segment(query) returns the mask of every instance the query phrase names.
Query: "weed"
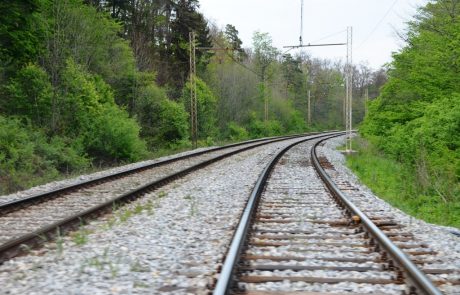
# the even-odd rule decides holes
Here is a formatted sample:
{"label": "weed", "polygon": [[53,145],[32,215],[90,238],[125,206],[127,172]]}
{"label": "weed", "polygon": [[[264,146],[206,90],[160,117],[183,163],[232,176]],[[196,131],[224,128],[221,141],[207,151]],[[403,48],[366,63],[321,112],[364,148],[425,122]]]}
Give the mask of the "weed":
{"label": "weed", "polygon": [[146,283],[141,281],[140,281],[135,281],[133,285],[134,288],[148,288],[151,286]]}
{"label": "weed", "polygon": [[144,208],[141,204],[137,204],[133,211],[135,211],[132,213],[136,214],[140,214],[144,209]]}
{"label": "weed", "polygon": [[92,231],[83,228],[71,234],[73,242],[77,245],[83,245],[87,243],[88,241],[88,236]]}
{"label": "weed", "polygon": [[63,247],[64,241],[60,231],[60,230],[59,226],[56,230],[56,246],[58,254],[61,255],[63,252]]}
{"label": "weed", "polygon": [[20,247],[20,249],[26,253],[30,253],[32,249],[29,245],[25,244],[21,244]]}
{"label": "weed", "polygon": [[120,207],[119,203],[115,202],[113,202],[112,205],[112,212],[113,212],[117,211]]}
{"label": "weed", "polygon": [[116,224],[117,220],[114,216],[111,216],[107,222],[107,228],[109,229],[111,228]]}
{"label": "weed", "polygon": [[150,199],[144,206],[144,208],[150,216],[151,215],[152,215],[154,211],[155,206],[156,208],[156,204],[154,204]]}
{"label": "weed", "polygon": [[445,225],[460,227],[460,202],[455,200],[450,200],[441,190],[435,181],[430,181],[424,162],[420,161],[414,165],[405,164],[392,159],[384,154],[372,145],[363,139],[357,138],[354,142],[354,146],[359,153],[347,156],[347,165],[360,179],[365,184],[377,195],[396,207],[411,215],[429,222]]}
{"label": "weed", "polygon": [[195,198],[193,196],[189,195],[188,195],[183,198],[190,201],[190,216],[195,216],[197,212],[197,205],[198,205]]}
{"label": "weed", "polygon": [[133,272],[149,272],[150,270],[147,266],[143,266],[137,259],[132,265],[131,263],[130,270]]}
{"label": "weed", "polygon": [[102,271],[103,267],[103,263],[98,259],[100,258],[96,256],[96,257],[89,258],[88,263],[89,266],[94,267],[100,271]]}
{"label": "weed", "polygon": [[129,210],[124,210],[120,212],[119,216],[119,220],[120,222],[124,222],[128,220],[133,214],[133,211]]}
{"label": "weed", "polygon": [[111,273],[112,278],[115,278],[117,275],[119,270],[117,266],[114,264],[110,262],[111,263],[108,263],[109,268]]}
{"label": "weed", "polygon": [[158,194],[158,198],[162,198],[166,196],[168,194],[166,192],[162,191],[161,190]]}

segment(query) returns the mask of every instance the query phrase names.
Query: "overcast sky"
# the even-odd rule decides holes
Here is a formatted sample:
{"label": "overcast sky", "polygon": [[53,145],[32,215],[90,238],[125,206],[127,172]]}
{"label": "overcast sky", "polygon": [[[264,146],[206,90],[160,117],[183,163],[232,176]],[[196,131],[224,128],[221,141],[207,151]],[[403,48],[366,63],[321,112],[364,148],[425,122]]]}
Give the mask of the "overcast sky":
{"label": "overcast sky", "polygon": [[[355,63],[366,62],[375,69],[387,62],[391,61],[391,53],[398,50],[403,44],[396,34],[405,30],[406,24],[416,12],[417,8],[426,4],[429,0],[304,0],[304,15],[303,36],[304,44],[346,42],[346,26],[353,26],[353,54]],[[243,42],[243,47],[252,47],[252,36],[254,31],[268,32],[272,36],[274,45],[280,49],[285,45],[299,45],[301,0],[200,0],[201,10],[207,18],[222,28],[227,24],[233,24],[237,29]],[[303,49],[315,57],[320,57],[334,59],[345,59],[346,47],[321,47]],[[332,35],[336,34],[328,38],[323,38]]]}

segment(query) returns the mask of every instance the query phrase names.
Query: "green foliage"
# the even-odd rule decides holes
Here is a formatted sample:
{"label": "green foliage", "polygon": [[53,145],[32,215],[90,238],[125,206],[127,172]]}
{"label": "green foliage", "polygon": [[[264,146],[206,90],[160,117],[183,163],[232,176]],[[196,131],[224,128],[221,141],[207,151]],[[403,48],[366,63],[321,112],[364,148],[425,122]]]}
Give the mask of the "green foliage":
{"label": "green foliage", "polygon": [[139,92],[134,111],[142,128],[141,136],[146,139],[149,144],[150,149],[155,149],[158,147],[171,147],[183,144],[188,138],[188,130],[189,126],[188,119],[188,115],[185,110],[184,105],[173,101],[167,98],[165,91],[154,84],[152,76],[150,81],[144,81],[139,88]]}
{"label": "green foliage", "polygon": [[59,74],[65,67],[68,59],[71,58],[85,70],[99,75],[110,85],[116,89],[116,93],[120,95],[120,100],[124,100],[121,96],[126,94],[126,83],[135,73],[135,62],[133,53],[128,43],[120,37],[122,27],[107,14],[101,12],[93,7],[83,4],[81,0],[67,0],[65,1],[51,1],[44,9],[49,31],[46,42],[48,50],[44,56],[44,65],[50,72]]}
{"label": "green foliage", "polygon": [[6,193],[31,186],[57,177],[59,172],[63,173],[74,170],[73,171],[88,167],[89,161],[84,157],[80,155],[78,150],[71,148],[65,141],[65,139],[54,137],[48,140],[43,132],[35,129],[29,124],[23,125],[19,119],[0,117],[0,193]]}
{"label": "green foliage", "polygon": [[[136,1],[66,0],[61,1],[35,0],[13,0],[0,3],[0,116],[4,116],[2,124],[17,132],[17,136],[11,139],[15,144],[10,150],[4,138],[3,172],[1,183],[8,182],[7,191],[55,178],[61,173],[67,175],[95,165],[99,166],[142,159],[148,151],[157,155],[167,150],[189,147],[190,85],[186,84],[189,74],[189,31],[196,31],[196,46],[201,47],[231,47],[238,50],[212,52],[197,50],[196,55],[198,77],[197,82],[199,144],[212,145],[219,139],[243,140],[250,137],[279,135],[285,132],[303,132],[306,128],[306,89],[316,90],[314,105],[318,120],[328,121],[327,127],[340,120],[340,106],[334,105],[334,112],[324,111],[341,98],[321,86],[314,89],[307,82],[307,73],[314,72],[320,82],[330,82],[341,74],[341,66],[315,65],[315,61],[306,56],[280,57],[268,33],[254,33],[254,53],[244,52],[237,28],[228,24],[224,31],[211,30],[199,9],[199,1]],[[269,121],[262,122],[265,98],[269,103]],[[14,136],[5,131],[4,137]]]}
{"label": "green foliage", "polygon": [[140,128],[134,120],[129,118],[126,111],[119,109],[115,104],[112,92],[109,86],[97,76],[93,76],[86,72],[80,67],[70,60],[63,74],[63,108],[61,126],[62,132],[67,136],[77,138],[84,144],[86,150],[90,155],[100,159],[115,160],[126,160],[131,161],[140,159],[146,153],[145,143],[139,139]]}
{"label": "green foliage", "polygon": [[230,122],[227,127],[228,129],[228,138],[233,141],[241,141],[245,140],[249,138],[249,134],[247,130],[243,127],[234,122]]}
{"label": "green foliage", "polygon": [[41,0],[13,0],[11,1],[4,1],[0,2],[0,67],[6,67],[9,71],[13,71],[15,67],[20,66],[31,61],[35,61],[42,48],[43,31],[43,27],[40,22],[40,12]]}
{"label": "green foliage", "polygon": [[281,135],[284,131],[283,127],[279,121],[275,120],[269,120],[265,122],[257,118],[256,114],[252,112],[251,116],[251,120],[248,128],[250,136],[254,138],[263,137],[267,137]]}
{"label": "green foliage", "polygon": [[421,168],[394,160],[382,153],[380,149],[363,139],[354,140],[354,147],[358,152],[347,157],[347,164],[372,191],[387,201],[391,204],[401,209],[410,215],[438,224],[460,227],[460,200],[444,200],[442,195],[437,192],[433,187],[427,186],[420,182],[417,170]]}
{"label": "green foliage", "polygon": [[460,78],[458,74],[460,63],[457,46],[460,42],[460,24],[459,9],[453,1],[442,0],[432,3],[421,9],[415,21],[411,23],[408,35],[409,44],[400,52],[394,55],[394,60],[391,66],[389,81],[384,87],[381,96],[369,105],[369,113],[360,130],[363,135],[368,138],[387,155],[403,163],[413,167],[419,184],[424,190],[424,195],[437,195],[443,203],[456,202],[460,199],[460,107]]}
{"label": "green foliage", "polygon": [[160,102],[158,116],[158,133],[157,137],[159,143],[177,144],[186,141],[188,138],[188,128],[189,130],[188,116],[183,105],[168,99],[165,99]]}
{"label": "green foliage", "polygon": [[290,114],[286,123],[285,124],[285,129],[293,133],[301,133],[306,131],[307,127],[304,119],[301,112],[299,111],[295,110],[290,113]]}
{"label": "green foliage", "polygon": [[52,102],[53,90],[47,73],[39,66],[32,64],[28,64],[20,69],[16,74],[3,89],[4,94],[4,98],[0,103],[0,109],[4,110],[4,113],[12,115],[19,115],[31,120],[36,125],[42,127],[48,127],[52,119]]}
{"label": "green foliage", "polygon": [[272,45],[272,39],[268,33],[263,33],[256,31],[253,36],[253,42],[255,59],[255,63],[257,71],[262,81],[264,81],[271,78],[270,66],[275,60],[279,53],[277,49]]}
{"label": "green foliage", "polygon": [[146,154],[146,149],[145,142],[139,138],[140,128],[136,121],[128,117],[127,112],[121,110],[114,105],[104,106],[102,114],[94,118],[91,129],[87,132],[87,139],[89,139],[87,150],[90,155],[94,155],[101,159],[106,158],[110,161],[116,160],[135,161],[142,159]]}
{"label": "green foliage", "polygon": [[[217,99],[211,90],[208,86],[202,79],[196,78],[197,107],[198,117],[198,139],[204,139],[209,137],[213,138],[217,135],[218,131],[217,124]],[[184,88],[182,96],[182,101],[188,113],[190,112],[190,82],[188,82]]]}

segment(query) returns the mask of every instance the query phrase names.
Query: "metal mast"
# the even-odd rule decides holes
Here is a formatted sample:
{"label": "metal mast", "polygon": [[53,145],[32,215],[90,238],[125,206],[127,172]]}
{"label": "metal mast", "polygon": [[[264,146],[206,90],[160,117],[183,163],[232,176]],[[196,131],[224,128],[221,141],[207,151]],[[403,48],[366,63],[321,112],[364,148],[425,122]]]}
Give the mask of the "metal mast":
{"label": "metal mast", "polygon": [[304,0],[301,0],[301,23],[300,30],[299,45],[302,46],[303,44],[303,16],[304,4]]}
{"label": "metal mast", "polygon": [[195,37],[195,33],[190,31],[189,35],[189,39],[190,47],[189,46],[190,54],[190,78],[189,76],[190,82],[190,109],[191,131],[191,135],[194,148],[197,148],[197,131],[198,127],[197,116],[197,104],[196,81],[196,56]]}
{"label": "metal mast", "polygon": [[352,138],[352,93],[353,87],[352,83],[353,77],[352,54],[353,36],[352,37],[353,32],[352,27],[347,27],[347,52],[346,75],[346,86],[345,109],[345,124],[347,137],[346,148],[347,152],[352,150],[351,136]]}
{"label": "metal mast", "polygon": [[307,105],[308,108],[307,113],[307,117],[308,127],[311,127],[311,92],[312,91],[308,90],[308,96],[307,100],[308,98]]}

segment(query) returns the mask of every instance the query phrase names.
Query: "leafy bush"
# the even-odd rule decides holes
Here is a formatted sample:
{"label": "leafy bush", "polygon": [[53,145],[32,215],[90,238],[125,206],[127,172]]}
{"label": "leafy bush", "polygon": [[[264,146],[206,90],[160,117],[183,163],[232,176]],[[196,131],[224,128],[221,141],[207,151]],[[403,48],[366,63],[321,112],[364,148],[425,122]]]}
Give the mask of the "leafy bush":
{"label": "leafy bush", "polygon": [[299,133],[304,132],[307,128],[306,124],[301,112],[296,110],[295,110],[293,111],[292,111],[287,119],[286,125],[285,128],[288,132],[295,133]]}
{"label": "leafy bush", "polygon": [[16,74],[3,89],[5,96],[1,103],[3,109],[6,114],[15,115],[27,118],[37,125],[43,127],[49,127],[52,119],[52,102],[53,90],[47,73],[39,66],[32,64],[28,64],[19,70]]}
{"label": "leafy bush", "polygon": [[86,148],[90,155],[95,156],[99,159],[106,159],[110,161],[116,160],[135,161],[142,159],[146,154],[146,149],[145,142],[139,138],[140,128],[136,121],[128,116],[127,112],[119,109],[116,106],[110,105],[103,108],[103,112],[93,120],[93,127],[84,135],[88,140]]}
{"label": "leafy bush", "polygon": [[422,190],[419,197],[436,196],[436,200],[446,203],[460,201],[460,79],[458,73],[458,66],[460,62],[458,47],[460,43],[460,18],[451,16],[450,9],[456,10],[452,1],[438,1],[425,5],[416,17],[417,21],[410,23],[408,36],[409,44],[394,56],[389,75],[389,81],[384,87],[380,96],[370,104],[368,116],[359,131],[389,157],[412,167],[412,171],[417,177],[416,181]]}
{"label": "leafy bush", "polygon": [[[198,127],[198,139],[205,139],[209,137],[214,137],[218,134],[217,117],[217,99],[212,92],[205,82],[198,78],[196,78],[197,96]],[[184,88],[181,98],[187,112],[190,113],[190,83],[188,82]]]}
{"label": "leafy bush", "polygon": [[284,130],[283,126],[282,125],[279,121],[275,120],[269,120],[265,122],[257,118],[257,114],[253,113],[251,115],[251,120],[249,126],[249,134],[250,134],[252,138],[265,137],[275,136],[283,134]]}
{"label": "leafy bush", "polygon": [[63,74],[63,82],[64,90],[62,94],[63,98],[63,107],[61,124],[60,128],[65,136],[77,138],[82,142],[85,150],[89,155],[98,159],[110,161],[126,160],[128,161],[137,160],[143,157],[146,152],[145,143],[139,138],[140,128],[135,120],[129,118],[127,112],[121,109],[115,104],[112,92],[110,88],[103,80],[96,76],[93,76],[85,71],[70,59]]}
{"label": "leafy bush", "polygon": [[427,221],[445,225],[455,226],[460,227],[460,199],[443,199],[443,194],[441,194],[431,187],[427,187],[422,184],[413,166],[390,158],[379,149],[372,144],[361,138],[357,138],[353,146],[358,152],[347,157],[347,164],[359,177],[361,181],[371,188],[375,193],[393,205],[418,218],[421,218]]}
{"label": "leafy bush", "polygon": [[188,128],[189,130],[188,116],[183,105],[168,99],[164,91],[150,81],[150,83],[146,84],[140,88],[139,98],[136,102],[135,111],[142,128],[141,134],[147,141],[151,150],[161,147],[180,145],[186,141],[188,137]]}
{"label": "leafy bush", "polygon": [[230,122],[227,127],[228,129],[228,137],[233,141],[241,141],[245,140],[249,138],[249,134],[247,130],[243,127],[234,122]]}
{"label": "leafy bush", "polygon": [[76,171],[88,167],[90,162],[82,155],[62,138],[54,137],[48,141],[46,135],[42,132],[33,128],[30,124],[24,125],[19,119],[0,117],[0,193],[4,194],[31,186],[46,181],[56,178],[59,174],[59,172],[63,173]]}

